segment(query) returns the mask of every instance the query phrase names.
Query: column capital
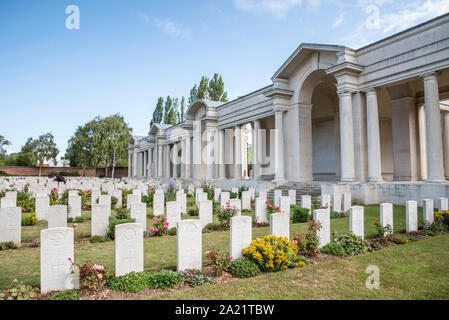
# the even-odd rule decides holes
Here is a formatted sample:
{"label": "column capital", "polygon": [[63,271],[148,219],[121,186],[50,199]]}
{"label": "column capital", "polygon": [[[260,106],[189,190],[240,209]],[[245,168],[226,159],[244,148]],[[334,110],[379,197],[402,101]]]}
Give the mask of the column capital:
{"label": "column capital", "polygon": [[435,71],[436,72],[427,73],[420,76],[424,79],[424,81],[432,80],[436,80],[439,74],[439,72]]}
{"label": "column capital", "polygon": [[351,96],[352,96],[352,94],[356,91],[349,89],[341,89],[337,91],[337,93],[340,97]]}
{"label": "column capital", "polygon": [[371,88],[368,88],[362,91],[367,95],[375,95],[373,94],[377,95],[377,88],[373,87],[369,87]]}

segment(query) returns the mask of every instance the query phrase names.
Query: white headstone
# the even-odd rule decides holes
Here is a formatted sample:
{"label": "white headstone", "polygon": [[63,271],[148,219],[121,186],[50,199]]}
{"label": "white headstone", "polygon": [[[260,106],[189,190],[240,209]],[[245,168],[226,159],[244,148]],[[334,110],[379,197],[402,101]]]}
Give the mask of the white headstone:
{"label": "white headstone", "polygon": [[107,205],[110,207],[111,207],[111,196],[109,195],[102,195],[98,197],[100,198],[99,199],[98,204]]}
{"label": "white headstone", "polygon": [[433,199],[424,199],[423,202],[423,222],[428,224],[432,224],[434,221],[434,204]]}
{"label": "white headstone", "polygon": [[217,202],[219,201],[221,192],[221,188],[214,188],[214,201]]}
{"label": "white headstone", "polygon": [[102,192],[98,189],[94,189],[93,191],[92,189],[91,198],[91,205],[96,204],[97,204],[98,198],[100,197],[101,193]]}
{"label": "white headstone", "polygon": [[185,214],[187,211],[187,196],[184,191],[185,190],[181,190],[176,192],[176,200],[179,204],[181,212],[181,214]]}
{"label": "white headstone", "polygon": [[80,195],[79,194],[78,190],[70,190],[68,193],[68,197],[76,196]]}
{"label": "white headstone", "polygon": [[251,198],[251,201],[255,201],[255,188],[253,187],[249,187],[248,190],[250,194]]}
{"label": "white headstone", "polygon": [[138,195],[132,194],[128,194],[126,198],[127,200],[127,209],[129,209],[131,208],[131,204],[137,203],[141,203],[141,196],[139,193]]}
{"label": "white headstone", "polygon": [[227,203],[229,202],[230,198],[230,193],[228,192],[221,192],[220,197],[220,203],[221,207],[227,207]]}
{"label": "white headstone", "polygon": [[265,203],[267,200],[267,192],[265,191],[259,191],[258,196],[259,194],[259,198],[264,200]]}
{"label": "white headstone", "polygon": [[281,196],[280,201],[280,205],[279,210],[282,214],[283,213],[287,214],[290,219],[290,211],[291,201],[290,197],[285,196]]}
{"label": "white headstone", "polygon": [[22,213],[20,207],[14,207],[10,208],[0,208],[0,243],[5,242],[13,242],[17,246],[21,246],[21,221]]}
{"label": "white headstone", "polygon": [[203,192],[197,192],[196,196],[197,196],[196,204],[198,208],[199,204],[200,201],[204,201],[208,200],[208,196],[207,193]]}
{"label": "white headstone", "polygon": [[210,200],[203,200],[205,201],[200,201],[199,206],[199,220],[200,220],[203,227],[203,228],[209,224],[213,223],[212,206],[212,201]]}
{"label": "white headstone", "polygon": [[72,264],[69,259],[74,262],[74,228],[53,228],[41,230],[40,251],[40,269],[41,293],[44,294],[51,291],[59,291],[79,288],[79,282],[71,271]]}
{"label": "white headstone", "polygon": [[57,205],[53,206],[49,206],[47,214],[48,228],[48,229],[55,228],[63,228],[67,227],[67,206],[63,205]]}
{"label": "white headstone", "polygon": [[202,226],[200,220],[185,220],[177,222],[177,271],[192,270],[201,270],[202,266]]}
{"label": "white headstone", "polygon": [[[121,276],[133,272],[143,272],[144,268],[144,263],[143,226],[139,223],[128,223],[115,226],[115,276]],[[137,205],[133,203],[133,207]]]}
{"label": "white headstone", "polygon": [[238,194],[239,193],[239,189],[237,187],[233,187],[231,190],[232,193],[234,193]]}
{"label": "white headstone", "polygon": [[164,215],[164,200],[165,202],[164,194],[159,192],[156,192],[153,197],[153,215],[156,216],[160,216]]}
{"label": "white headstone", "polygon": [[343,193],[343,212],[346,213],[349,211],[352,206],[352,198],[351,193]]}
{"label": "white headstone", "polygon": [[315,210],[314,213],[314,219],[315,221],[320,222],[321,226],[320,230],[316,233],[318,233],[319,243],[319,248],[321,248],[330,242],[330,234],[331,236],[330,227],[330,211],[326,209],[321,209],[319,210]]}
{"label": "white headstone", "polygon": [[248,216],[240,216],[238,217],[232,217],[230,220],[230,256],[234,259],[238,259],[242,257],[242,250],[246,248],[251,244],[252,236],[252,218]]}
{"label": "white headstone", "polygon": [[280,198],[282,195],[282,190],[274,190],[274,205],[275,207],[279,207],[280,205]]}
{"label": "white headstone", "polygon": [[147,228],[147,208],[146,203],[132,203],[131,206],[130,213],[130,217],[135,220],[135,222],[142,225],[144,232]]}
{"label": "white headstone", "polygon": [[11,208],[16,207],[16,200],[13,198],[4,197],[0,199],[0,208]]}
{"label": "white headstone", "polygon": [[342,195],[337,193],[334,193],[332,197],[332,206],[333,204],[332,210],[335,212],[341,213],[342,211]]}
{"label": "white headstone", "polygon": [[322,208],[326,208],[330,210],[331,206],[331,196],[328,194],[322,194],[321,197],[321,206]]}
{"label": "white headstone", "polygon": [[170,201],[166,203],[166,214],[168,226],[168,229],[176,228],[177,222],[182,220],[181,219],[181,213],[179,203],[176,201]]}
{"label": "white headstone", "polygon": [[68,216],[70,218],[75,218],[81,216],[81,196],[77,195],[70,195],[68,198],[68,211],[69,209]]}
{"label": "white headstone", "polygon": [[[385,228],[389,225],[391,228],[391,234],[393,234],[393,207],[392,203],[382,203],[380,206],[380,222],[381,226]],[[385,237],[389,234],[385,233]]]}
{"label": "white headstone", "polygon": [[241,214],[241,209],[242,211],[241,204],[241,200],[239,199],[230,199],[229,202],[229,206],[237,210],[236,216],[240,216]]}
{"label": "white headstone", "polygon": [[289,195],[291,205],[296,205],[296,190],[289,190],[288,193],[288,197]]}
{"label": "white headstone", "polygon": [[353,206],[355,207],[351,207],[350,212],[349,218],[350,226],[349,231],[353,234],[364,239],[364,207],[360,206]]}
{"label": "white headstone", "polygon": [[438,201],[438,210],[440,213],[444,211],[449,211],[449,203],[448,198],[439,198]]}
{"label": "white headstone", "polygon": [[95,204],[92,205],[91,224],[91,236],[106,236],[108,231],[109,219],[110,214],[111,216],[111,208],[106,205]]}
{"label": "white headstone", "polygon": [[310,195],[302,195],[301,198],[301,207],[305,209],[309,209],[309,215],[311,215],[312,214],[311,207],[312,204],[311,197]]}
{"label": "white headstone", "polygon": [[270,217],[270,233],[271,235],[275,235],[279,237],[284,237],[289,238],[290,231],[289,216],[286,214],[280,213],[276,213],[278,214],[271,214]]}
{"label": "white headstone", "polygon": [[243,191],[242,193],[241,200],[242,206],[242,210],[251,210],[251,195],[249,191]]}
{"label": "white headstone", "polygon": [[418,231],[418,221],[417,206],[417,202],[415,201],[407,201],[406,204],[406,231],[407,233],[412,232],[414,232]]}
{"label": "white headstone", "polygon": [[269,222],[267,216],[267,208],[266,201],[265,199],[257,198],[256,197],[255,204],[255,219],[256,223],[267,223]]}

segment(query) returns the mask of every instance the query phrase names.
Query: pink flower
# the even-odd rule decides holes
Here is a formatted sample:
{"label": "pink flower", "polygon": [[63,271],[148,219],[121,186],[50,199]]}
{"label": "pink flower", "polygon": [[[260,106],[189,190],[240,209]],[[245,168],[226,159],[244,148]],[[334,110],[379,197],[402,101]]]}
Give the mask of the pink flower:
{"label": "pink flower", "polygon": [[97,273],[97,277],[101,280],[103,276],[101,275],[103,274]]}
{"label": "pink flower", "polygon": [[269,203],[269,201],[266,201],[267,206]]}
{"label": "pink flower", "polygon": [[75,223],[73,225],[75,228],[79,226],[77,225],[79,224]]}
{"label": "pink flower", "polygon": [[167,221],[167,217],[164,217],[164,221]]}
{"label": "pink flower", "polygon": [[158,232],[158,229],[156,228],[153,230],[156,232]]}
{"label": "pink flower", "polygon": [[230,258],[230,260],[233,260],[234,259],[232,255]]}
{"label": "pink flower", "polygon": [[153,220],[157,221],[159,218],[158,217],[154,217]]}
{"label": "pink flower", "polygon": [[68,259],[72,264],[72,261],[70,257]]}
{"label": "pink flower", "polygon": [[58,200],[56,200],[55,203],[58,204]]}
{"label": "pink flower", "polygon": [[293,240],[293,242],[296,246],[298,244],[297,240]]}
{"label": "pink flower", "polygon": [[208,255],[210,254],[210,251],[206,251],[205,254]]}
{"label": "pink flower", "polygon": [[150,232],[154,232],[154,228],[152,228],[151,227]]}

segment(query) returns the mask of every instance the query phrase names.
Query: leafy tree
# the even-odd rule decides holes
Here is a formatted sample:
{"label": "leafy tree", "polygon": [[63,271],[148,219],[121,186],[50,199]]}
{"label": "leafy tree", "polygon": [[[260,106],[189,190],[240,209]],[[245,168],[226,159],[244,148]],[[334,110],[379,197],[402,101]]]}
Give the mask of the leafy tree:
{"label": "leafy tree", "polygon": [[16,165],[21,166],[31,167],[36,165],[37,161],[36,156],[34,152],[35,146],[35,142],[32,138],[28,138],[28,139],[24,145],[21,149],[20,153],[19,153],[16,161]]}
{"label": "leafy tree", "polygon": [[4,160],[6,157],[6,149],[5,151],[4,147],[9,145],[11,144],[10,141],[6,140],[6,138],[4,136],[0,135],[0,160]]}
{"label": "leafy tree", "polygon": [[33,148],[33,152],[37,161],[39,165],[39,176],[41,176],[41,169],[45,160],[49,161],[53,159],[56,163],[56,158],[59,152],[54,141],[54,136],[50,133],[46,133],[46,134],[39,136],[38,139],[32,142]]}
{"label": "leafy tree", "polygon": [[185,97],[183,96],[181,100],[180,109],[180,111],[178,115],[178,123],[180,123],[184,121],[185,107]]}
{"label": "leafy tree", "polygon": [[114,176],[116,166],[120,165],[127,166],[127,148],[132,129],[125,123],[123,116],[117,114],[104,118],[97,117],[77,129],[73,137],[70,138],[65,157],[70,160],[70,165],[76,167],[83,167],[84,170],[87,166],[97,167],[104,167],[106,175],[108,174],[108,166],[112,165],[112,177]]}
{"label": "leafy tree", "polygon": [[201,79],[199,85],[194,85],[190,92],[189,103],[190,104],[199,99],[204,99],[206,91],[209,96],[209,100],[216,101],[227,102],[227,92],[224,91],[224,82],[221,75],[215,73],[212,79],[209,80],[208,77],[204,76]]}
{"label": "leafy tree", "polygon": [[176,112],[174,109],[173,99],[169,96],[168,96],[165,102],[164,117],[164,123],[167,124],[176,124]]}
{"label": "leafy tree", "polygon": [[221,75],[218,75],[216,72],[211,80],[210,79],[209,86],[209,91],[210,97],[212,101],[216,101],[227,102],[227,92],[224,92],[224,83]]}
{"label": "leafy tree", "polygon": [[150,123],[150,127],[151,126],[156,123],[162,123],[163,119],[164,107],[164,100],[161,96],[158,100],[155,110],[154,110],[152,119]]}

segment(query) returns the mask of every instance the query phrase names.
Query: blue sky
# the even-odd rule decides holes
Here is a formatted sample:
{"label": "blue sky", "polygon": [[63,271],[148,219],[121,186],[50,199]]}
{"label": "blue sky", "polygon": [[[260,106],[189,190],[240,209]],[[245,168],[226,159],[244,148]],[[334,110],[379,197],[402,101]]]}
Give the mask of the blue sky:
{"label": "blue sky", "polygon": [[[64,153],[70,137],[78,127],[98,115],[106,116],[120,112],[133,129],[134,134],[142,135],[147,134],[152,113],[158,97],[189,95],[190,88],[204,75],[210,76],[215,72],[222,74],[229,97],[233,99],[269,84],[272,75],[302,42],[346,45],[355,49],[442,14],[449,12],[449,0],[358,0],[354,1],[324,0],[163,0],[113,0],[0,0],[0,133],[12,142],[8,152],[19,151],[26,139],[51,131],[55,136],[59,149]],[[68,5],[78,5],[80,12],[80,30],[67,30],[65,23],[68,16],[65,12]]]}

